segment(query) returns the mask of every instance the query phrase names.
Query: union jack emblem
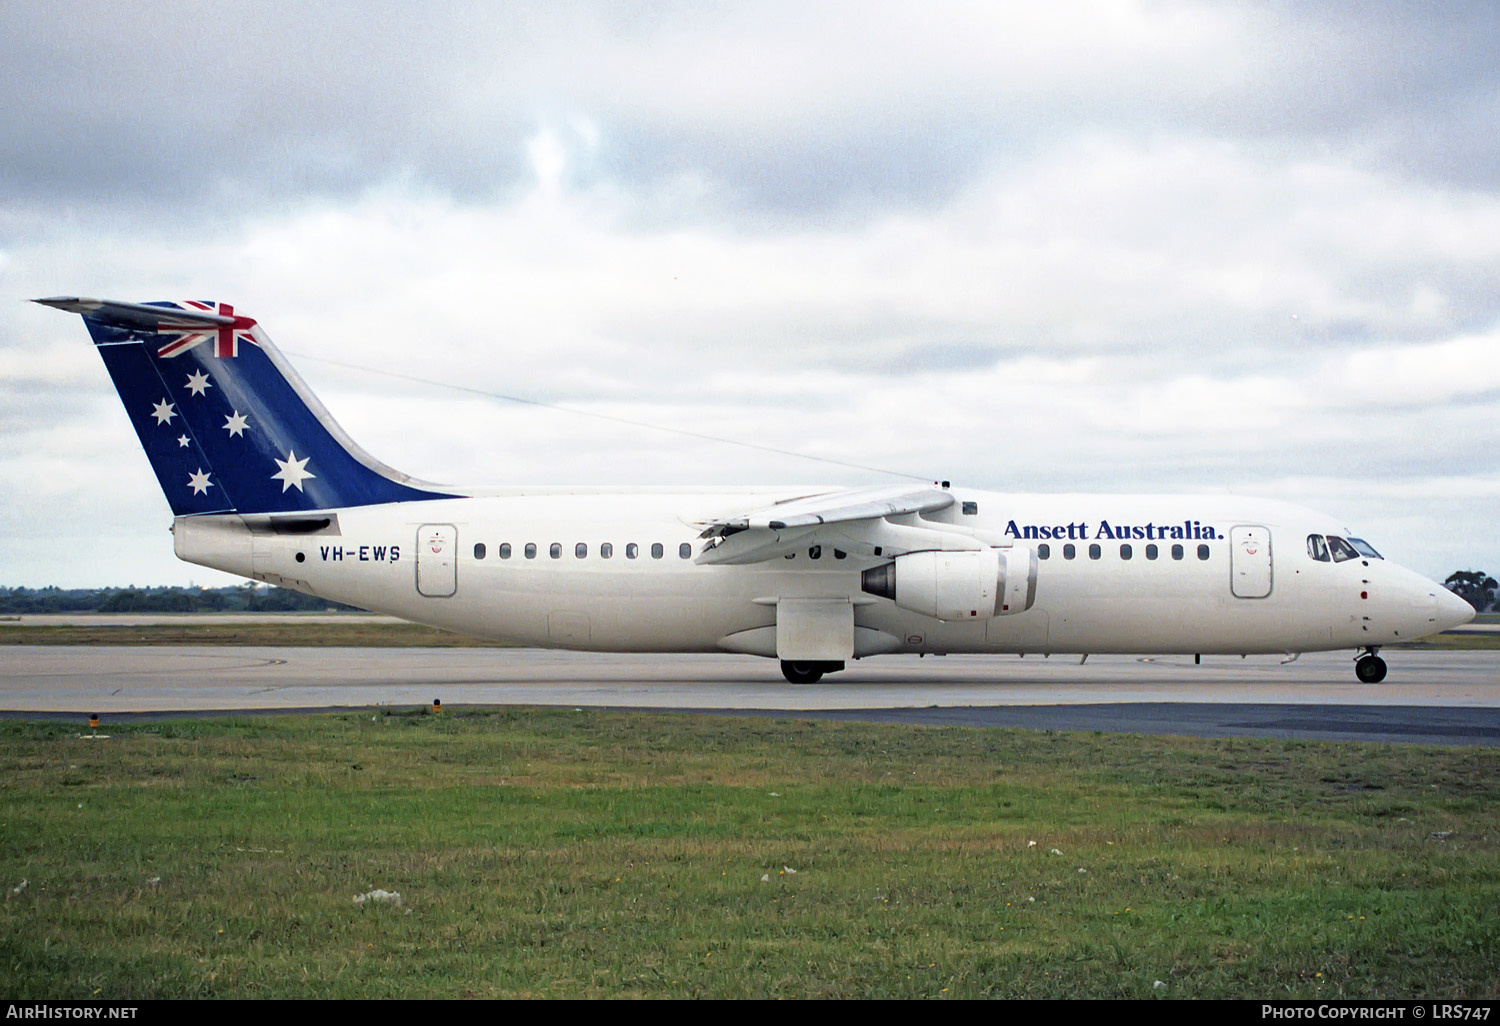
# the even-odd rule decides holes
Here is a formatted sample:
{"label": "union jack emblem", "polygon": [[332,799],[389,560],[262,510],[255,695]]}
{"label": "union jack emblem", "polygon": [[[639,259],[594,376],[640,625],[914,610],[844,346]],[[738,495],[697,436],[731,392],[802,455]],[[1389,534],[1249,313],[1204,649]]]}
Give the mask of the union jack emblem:
{"label": "union jack emblem", "polygon": [[180,309],[203,312],[233,319],[232,324],[206,325],[186,318],[176,321],[167,316],[158,323],[158,335],[176,336],[158,348],[157,356],[164,359],[178,356],[206,341],[214,342],[214,355],[218,357],[237,357],[240,339],[255,344],[250,331],[257,323],[254,319],[234,314],[232,304],[185,301],[177,305]]}

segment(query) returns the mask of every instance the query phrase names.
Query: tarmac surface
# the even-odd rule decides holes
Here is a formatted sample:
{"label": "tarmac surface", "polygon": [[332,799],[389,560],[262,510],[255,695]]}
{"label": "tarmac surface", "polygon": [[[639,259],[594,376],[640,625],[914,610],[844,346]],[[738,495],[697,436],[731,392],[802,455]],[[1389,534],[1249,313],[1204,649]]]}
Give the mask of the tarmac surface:
{"label": "tarmac surface", "polygon": [[1284,665],[1278,657],[1168,657],[1092,656],[1081,666],[1078,657],[953,656],[941,658],[885,657],[859,662],[815,685],[788,685],[773,661],[733,655],[632,655],[476,648],[319,648],[186,646],[7,646],[0,655],[0,714],[31,718],[260,712],[427,705],[529,705],[658,709],[736,714],[1148,733],[1500,745],[1500,651],[1384,650],[1391,672],[1381,685],[1361,685],[1354,679],[1351,653],[1316,653]]}

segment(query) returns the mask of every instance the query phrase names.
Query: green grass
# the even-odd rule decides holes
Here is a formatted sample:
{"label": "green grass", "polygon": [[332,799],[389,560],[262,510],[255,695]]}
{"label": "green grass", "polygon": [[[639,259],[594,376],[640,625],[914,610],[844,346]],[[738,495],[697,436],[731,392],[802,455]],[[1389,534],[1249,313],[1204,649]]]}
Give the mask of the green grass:
{"label": "green grass", "polygon": [[[106,724],[107,740],[80,739],[75,725],[0,722],[0,976],[6,998],[293,997],[1334,997],[1497,996],[1500,959],[1499,754],[1491,750],[1242,740],[1222,741],[555,710],[452,711]],[[401,893],[401,906],[353,903],[375,887]]]}

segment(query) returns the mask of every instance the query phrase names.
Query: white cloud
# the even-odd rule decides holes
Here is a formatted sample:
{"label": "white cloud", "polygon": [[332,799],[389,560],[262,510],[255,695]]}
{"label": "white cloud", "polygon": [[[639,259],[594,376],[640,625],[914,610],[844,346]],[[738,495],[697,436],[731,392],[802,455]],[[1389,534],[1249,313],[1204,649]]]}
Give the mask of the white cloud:
{"label": "white cloud", "polygon": [[[123,56],[56,82],[101,26],[80,18],[40,36],[37,76],[0,126],[20,141],[70,128],[48,157],[18,142],[9,175],[25,179],[0,206],[0,270],[7,294],[219,298],[260,319],[340,420],[378,458],[424,477],[456,482],[617,483],[862,482],[869,474],[392,380],[312,359],[339,361],[866,465],[1017,490],[1255,490],[1356,515],[1369,501],[1426,570],[1466,546],[1496,562],[1493,494],[1464,490],[1498,470],[1500,190],[1420,174],[1369,142],[1361,83],[1391,87],[1373,58],[1388,36],[1247,5],[1099,2],[1060,17],[1034,5],[956,5],[936,13],[907,6],[790,8],[696,9],[650,16],[585,5],[560,18],[475,8],[464,32],[453,9],[355,19],[339,53],[313,37],[325,14],[283,33],[235,7],[227,16],[248,33],[207,78],[152,78]],[[109,494],[114,517],[158,549],[166,512],[124,418],[102,412],[113,395],[76,321],[21,303],[0,306],[0,459],[5,568],[48,566],[22,555],[38,531],[73,538],[68,574],[115,565],[81,514]],[[145,207],[137,182],[192,151],[186,176]],[[111,67],[108,126],[87,105]],[[151,137],[139,164],[108,161],[112,138],[128,150]],[[100,131],[86,169],[74,154],[88,124]],[[109,15],[124,54],[138,31]],[[1416,510],[1441,508],[1442,531],[1425,529]],[[190,83],[208,113],[185,119]],[[1478,124],[1447,126],[1453,144]],[[318,66],[316,89],[295,69]]]}

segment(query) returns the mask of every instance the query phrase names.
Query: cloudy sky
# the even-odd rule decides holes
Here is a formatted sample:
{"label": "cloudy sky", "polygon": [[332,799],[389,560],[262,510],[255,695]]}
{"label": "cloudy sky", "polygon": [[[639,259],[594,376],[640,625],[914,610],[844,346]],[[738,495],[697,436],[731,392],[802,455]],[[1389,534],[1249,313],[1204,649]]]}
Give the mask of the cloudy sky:
{"label": "cloudy sky", "polygon": [[[0,586],[227,582],[233,579],[173,559],[167,507],[79,320],[23,301],[47,295],[219,299],[258,319],[352,435],[385,462],[429,480],[465,483],[611,484],[886,483],[901,480],[845,463],[1011,491],[1236,492],[1296,501],[1337,515],[1397,560],[1440,579],[1456,568],[1500,568],[1500,8],[1493,4],[1207,2],[945,3],[91,3],[20,0],[0,8]],[[818,462],[458,391],[442,383],[821,457]]]}

